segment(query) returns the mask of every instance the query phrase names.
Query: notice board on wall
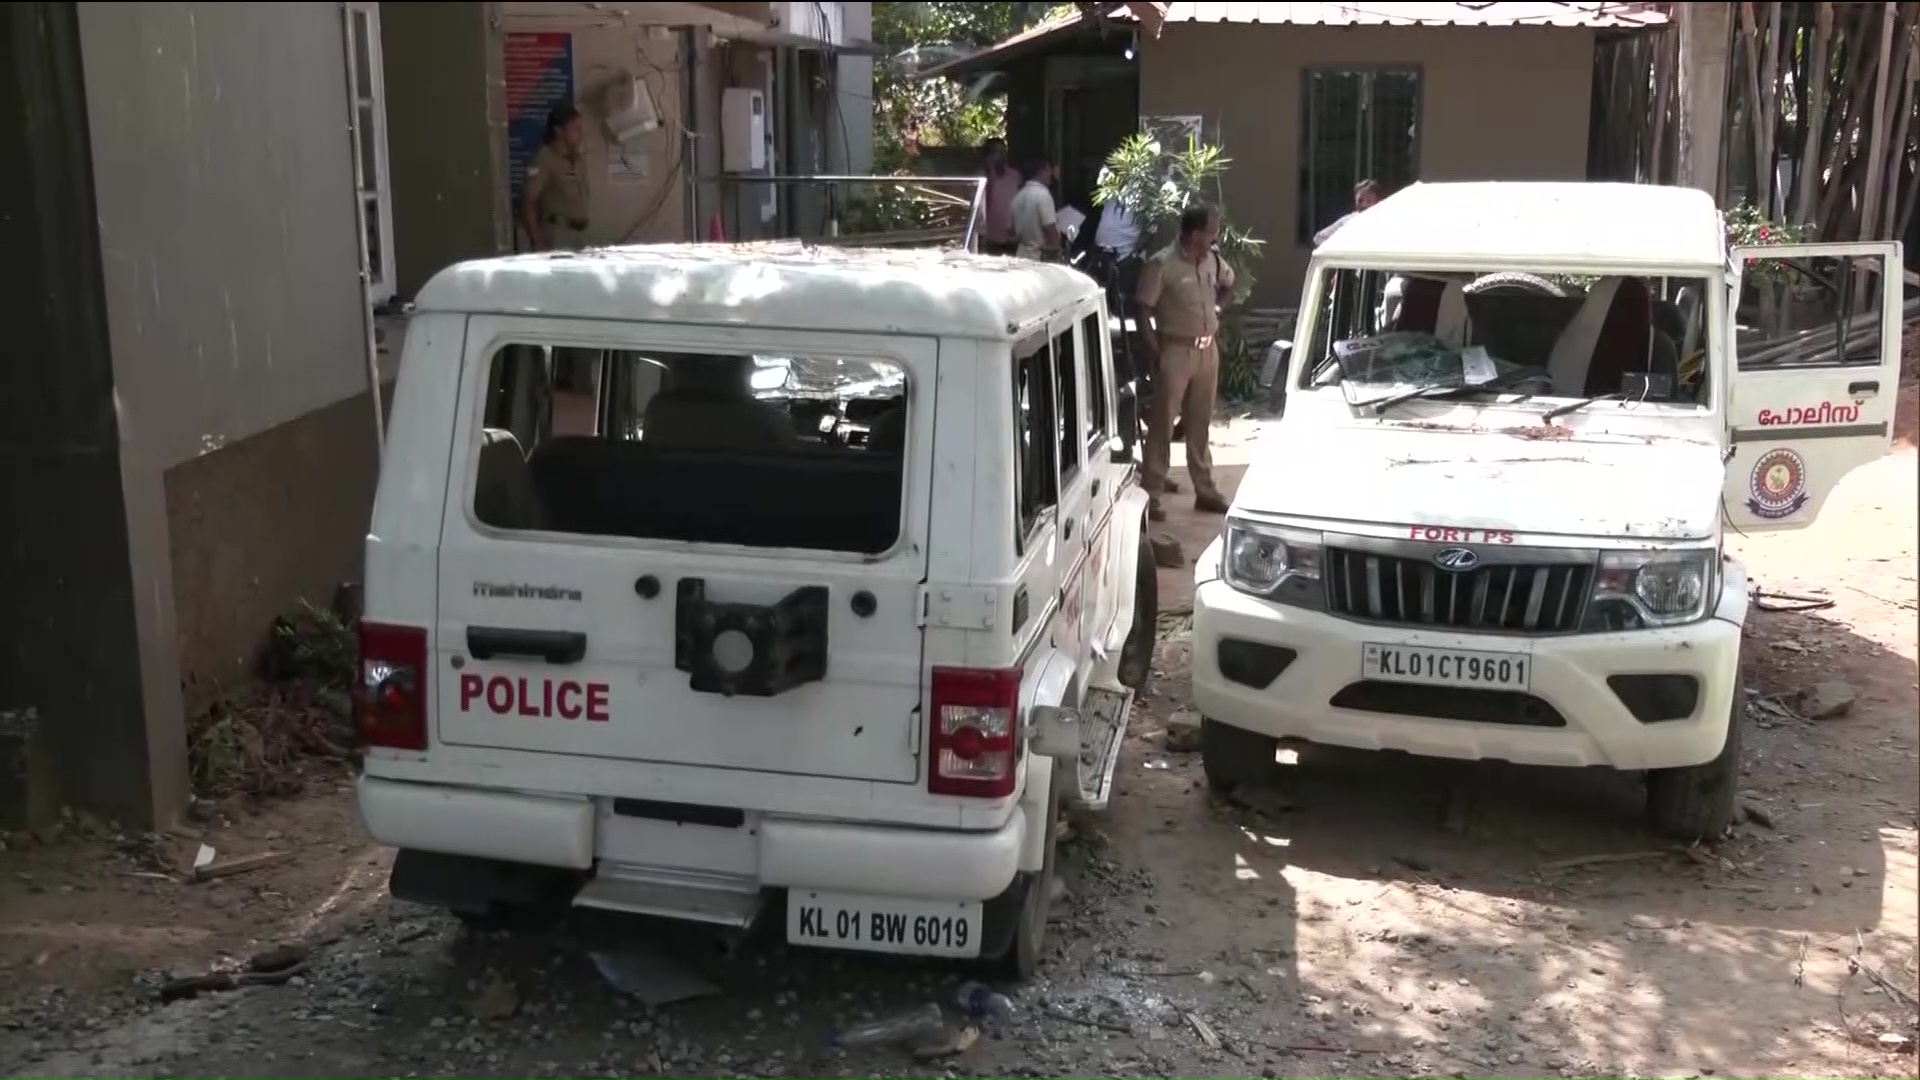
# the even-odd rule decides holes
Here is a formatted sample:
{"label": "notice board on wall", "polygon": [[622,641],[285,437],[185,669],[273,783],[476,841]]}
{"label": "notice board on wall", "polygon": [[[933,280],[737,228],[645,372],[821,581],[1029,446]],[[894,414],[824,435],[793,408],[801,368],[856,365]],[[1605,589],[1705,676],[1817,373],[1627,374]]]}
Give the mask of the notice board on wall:
{"label": "notice board on wall", "polygon": [[508,134],[509,175],[512,210],[517,214],[528,166],[544,142],[546,121],[553,107],[574,102],[576,93],[572,35],[566,31],[508,32],[504,39],[504,73]]}

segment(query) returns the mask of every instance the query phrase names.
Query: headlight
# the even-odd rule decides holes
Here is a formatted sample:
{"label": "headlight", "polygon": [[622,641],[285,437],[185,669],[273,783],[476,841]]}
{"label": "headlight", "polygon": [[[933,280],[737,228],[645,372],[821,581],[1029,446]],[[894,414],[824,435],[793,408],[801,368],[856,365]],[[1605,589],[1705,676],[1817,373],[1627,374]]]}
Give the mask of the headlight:
{"label": "headlight", "polygon": [[1319,603],[1321,534],[1232,520],[1227,524],[1222,551],[1222,578],[1234,588],[1247,594],[1296,603]]}
{"label": "headlight", "polygon": [[1589,630],[1613,630],[1684,624],[1704,618],[1717,590],[1718,552],[1709,549],[1624,552],[1608,552],[1602,558],[1587,621]]}

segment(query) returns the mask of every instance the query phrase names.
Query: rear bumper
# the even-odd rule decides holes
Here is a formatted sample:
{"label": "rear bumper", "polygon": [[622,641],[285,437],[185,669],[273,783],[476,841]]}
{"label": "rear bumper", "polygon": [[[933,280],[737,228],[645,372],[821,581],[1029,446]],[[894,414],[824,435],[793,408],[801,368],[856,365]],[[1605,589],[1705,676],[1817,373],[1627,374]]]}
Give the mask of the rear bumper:
{"label": "rear bumper", "polygon": [[739,828],[723,829],[620,819],[607,813],[603,799],[528,794],[361,776],[358,803],[366,830],[380,843],[404,849],[582,871],[616,852],[620,862],[719,874],[768,887],[815,889],[889,896],[986,901],[1005,892],[1019,870],[1028,833],[1025,810],[1017,805],[999,829],[966,831],[828,821],[753,814]]}

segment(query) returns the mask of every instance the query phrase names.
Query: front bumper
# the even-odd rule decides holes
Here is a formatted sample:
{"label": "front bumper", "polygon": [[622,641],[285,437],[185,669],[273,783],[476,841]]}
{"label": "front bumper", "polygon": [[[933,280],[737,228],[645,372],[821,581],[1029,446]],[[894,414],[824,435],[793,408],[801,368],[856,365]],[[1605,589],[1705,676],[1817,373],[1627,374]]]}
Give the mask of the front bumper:
{"label": "front bumper", "polygon": [[[1193,700],[1198,711],[1214,720],[1257,733],[1371,750],[1391,749],[1429,757],[1502,760],[1524,765],[1597,766],[1637,770],[1697,765],[1714,759],[1723,747],[1738,673],[1741,627],[1714,617],[1682,627],[1612,633],[1530,637],[1463,633],[1361,623],[1245,595],[1219,579],[1198,583],[1194,597]],[[1563,726],[1417,715],[1423,698],[1439,699],[1415,687],[1395,696],[1395,713],[1335,706],[1334,699],[1362,680],[1361,652],[1367,643],[1530,655],[1532,695],[1563,719]],[[1681,718],[1642,723],[1609,683],[1610,676],[1690,675],[1699,681],[1692,712]],[[1220,643],[1233,640],[1283,647],[1296,655],[1278,676],[1260,688],[1226,677],[1220,663]]]}

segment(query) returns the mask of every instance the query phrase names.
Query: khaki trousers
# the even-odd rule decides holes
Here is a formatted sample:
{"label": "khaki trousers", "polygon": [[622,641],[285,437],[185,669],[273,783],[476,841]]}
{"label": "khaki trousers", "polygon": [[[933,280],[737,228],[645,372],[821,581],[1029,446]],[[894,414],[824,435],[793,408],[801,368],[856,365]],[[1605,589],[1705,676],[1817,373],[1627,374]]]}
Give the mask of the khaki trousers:
{"label": "khaki trousers", "polygon": [[1158,507],[1170,466],[1171,433],[1177,417],[1184,421],[1188,471],[1195,497],[1220,497],[1211,472],[1210,427],[1217,392],[1218,366],[1217,346],[1211,343],[1203,348],[1161,341],[1143,465],[1143,483],[1149,493],[1149,506]]}

